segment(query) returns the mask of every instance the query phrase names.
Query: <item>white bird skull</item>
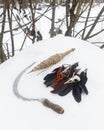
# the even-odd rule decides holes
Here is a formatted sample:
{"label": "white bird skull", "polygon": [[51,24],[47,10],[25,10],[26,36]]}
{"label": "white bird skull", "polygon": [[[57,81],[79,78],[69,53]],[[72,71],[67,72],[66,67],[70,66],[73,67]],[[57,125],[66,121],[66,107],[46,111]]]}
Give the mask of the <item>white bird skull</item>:
{"label": "white bird skull", "polygon": [[69,80],[68,80],[63,84],[66,84],[78,82],[80,81],[80,77],[78,75],[74,75],[71,79],[70,77]]}

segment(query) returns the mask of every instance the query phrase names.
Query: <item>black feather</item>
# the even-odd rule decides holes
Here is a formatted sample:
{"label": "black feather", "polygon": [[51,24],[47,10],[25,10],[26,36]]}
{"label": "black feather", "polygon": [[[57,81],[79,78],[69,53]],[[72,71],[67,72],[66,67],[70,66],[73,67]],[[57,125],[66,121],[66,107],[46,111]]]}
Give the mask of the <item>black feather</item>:
{"label": "black feather", "polygon": [[85,85],[80,85],[79,83],[79,86],[86,95],[88,95],[88,91]]}
{"label": "black feather", "polygon": [[78,86],[74,86],[73,89],[72,93],[75,100],[79,103],[81,100],[81,90]]}
{"label": "black feather", "polygon": [[73,89],[74,85],[75,84],[69,84],[66,88],[59,93],[60,96],[65,96],[66,95]]}
{"label": "black feather", "polygon": [[57,77],[53,78],[44,82],[44,84],[48,87],[49,85],[50,87],[52,83],[56,81],[56,78]]}
{"label": "black feather", "polygon": [[72,77],[73,73],[74,73],[77,66],[78,66],[78,62],[74,64],[73,64],[70,69],[70,73],[69,77]]}
{"label": "black feather", "polygon": [[80,88],[87,94],[88,94],[88,91],[85,85],[88,79],[87,76],[87,72],[83,71],[82,71],[80,75],[80,79],[81,79],[79,83],[78,83]]}
{"label": "black feather", "polygon": [[44,78],[44,80],[48,81],[49,80],[50,80],[55,77],[56,77],[56,73],[51,73],[47,74]]}

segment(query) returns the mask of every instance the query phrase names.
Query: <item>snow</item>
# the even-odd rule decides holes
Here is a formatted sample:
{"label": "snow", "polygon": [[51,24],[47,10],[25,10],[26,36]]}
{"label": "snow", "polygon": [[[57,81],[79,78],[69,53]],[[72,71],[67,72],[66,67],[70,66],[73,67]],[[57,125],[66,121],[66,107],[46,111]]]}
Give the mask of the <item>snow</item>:
{"label": "snow", "polygon": [[[42,41],[28,47],[12,58],[4,63],[0,67],[0,104],[1,102],[0,109],[0,129],[5,130],[9,129],[12,130],[41,130],[41,129],[48,130],[53,130],[58,129],[63,130],[70,130],[68,129],[74,130],[78,129],[83,130],[92,130],[90,129],[99,130],[104,130],[103,119],[104,121],[104,101],[103,103],[104,96],[103,91],[104,93],[104,81],[103,79],[104,69],[101,69],[104,65],[103,57],[104,59],[104,52],[97,47],[87,42],[77,39],[69,37],[65,37],[60,35],[59,36]],[[50,72],[55,68],[63,64],[72,64],[76,62],[79,62],[79,67],[83,69],[88,68],[88,81],[86,85],[88,89],[89,93],[88,95],[82,95],[82,100],[80,103],[76,103],[71,93],[63,97],[50,93],[51,88],[46,88],[43,82],[43,78],[46,74]],[[65,111],[61,116],[50,109],[45,107],[39,102],[31,102],[23,101],[19,99],[14,95],[13,90],[13,83],[16,77],[23,69],[29,65],[34,62],[35,61],[37,62],[29,69],[27,71],[23,76],[19,83],[19,90],[22,95],[26,97],[33,98],[43,98],[43,97],[47,98],[53,102],[59,104],[64,108]],[[62,52],[72,48],[76,48],[75,52],[73,52],[64,58],[63,60],[56,64],[43,71],[38,71],[28,74],[27,74],[35,65],[39,63],[43,60],[54,54]]]}

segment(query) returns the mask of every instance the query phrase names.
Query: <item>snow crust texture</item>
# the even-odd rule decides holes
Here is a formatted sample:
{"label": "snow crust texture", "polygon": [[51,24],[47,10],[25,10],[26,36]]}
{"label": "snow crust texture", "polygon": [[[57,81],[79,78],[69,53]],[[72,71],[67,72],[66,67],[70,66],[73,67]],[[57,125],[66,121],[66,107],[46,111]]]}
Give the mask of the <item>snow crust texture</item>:
{"label": "snow crust texture", "polygon": [[[91,129],[98,130],[104,130],[103,119],[104,121],[104,82],[103,78],[104,70],[103,68],[104,64],[104,52],[97,47],[87,42],[78,39],[67,37],[61,36],[57,36],[57,37],[42,41],[30,46],[24,50],[20,52],[20,53],[4,63],[0,67],[0,104],[1,102],[0,109],[0,119],[1,123],[0,128],[2,130],[8,130],[6,129],[15,130],[43,130],[41,129],[48,130],[54,130],[58,129],[63,130],[70,130],[68,129],[75,130],[93,130]],[[71,93],[63,97],[50,93],[52,89],[51,87],[47,88],[45,86],[43,83],[44,76],[50,72],[55,68],[63,64],[72,64],[78,62],[79,66],[82,70],[86,68],[88,69],[87,76],[88,74],[88,81],[86,85],[89,91],[89,95],[83,95],[81,103],[75,102],[73,98]],[[65,110],[64,114],[60,115],[56,113],[50,109],[46,108],[37,102],[25,102],[19,99],[14,95],[13,90],[13,83],[16,77],[23,69],[29,65],[34,62],[36,60],[36,64],[29,68],[25,74],[24,74],[19,83],[19,92],[24,96],[30,98],[47,98],[56,103],[61,105]],[[68,55],[62,60],[58,63],[42,71],[38,71],[28,74],[29,71],[36,65],[45,59],[54,54],[63,52],[72,48],[76,48],[74,52]]]}

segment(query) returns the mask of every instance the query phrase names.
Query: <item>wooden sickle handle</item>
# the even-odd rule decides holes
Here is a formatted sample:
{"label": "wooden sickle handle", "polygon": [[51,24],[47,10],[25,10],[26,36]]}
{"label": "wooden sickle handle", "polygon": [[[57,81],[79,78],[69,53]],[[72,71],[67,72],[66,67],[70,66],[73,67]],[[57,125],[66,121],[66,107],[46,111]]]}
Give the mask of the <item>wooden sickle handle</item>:
{"label": "wooden sickle handle", "polygon": [[56,112],[60,114],[63,114],[64,113],[64,109],[59,105],[53,103],[47,99],[45,98],[42,103],[43,103],[43,105],[49,108],[50,108]]}

